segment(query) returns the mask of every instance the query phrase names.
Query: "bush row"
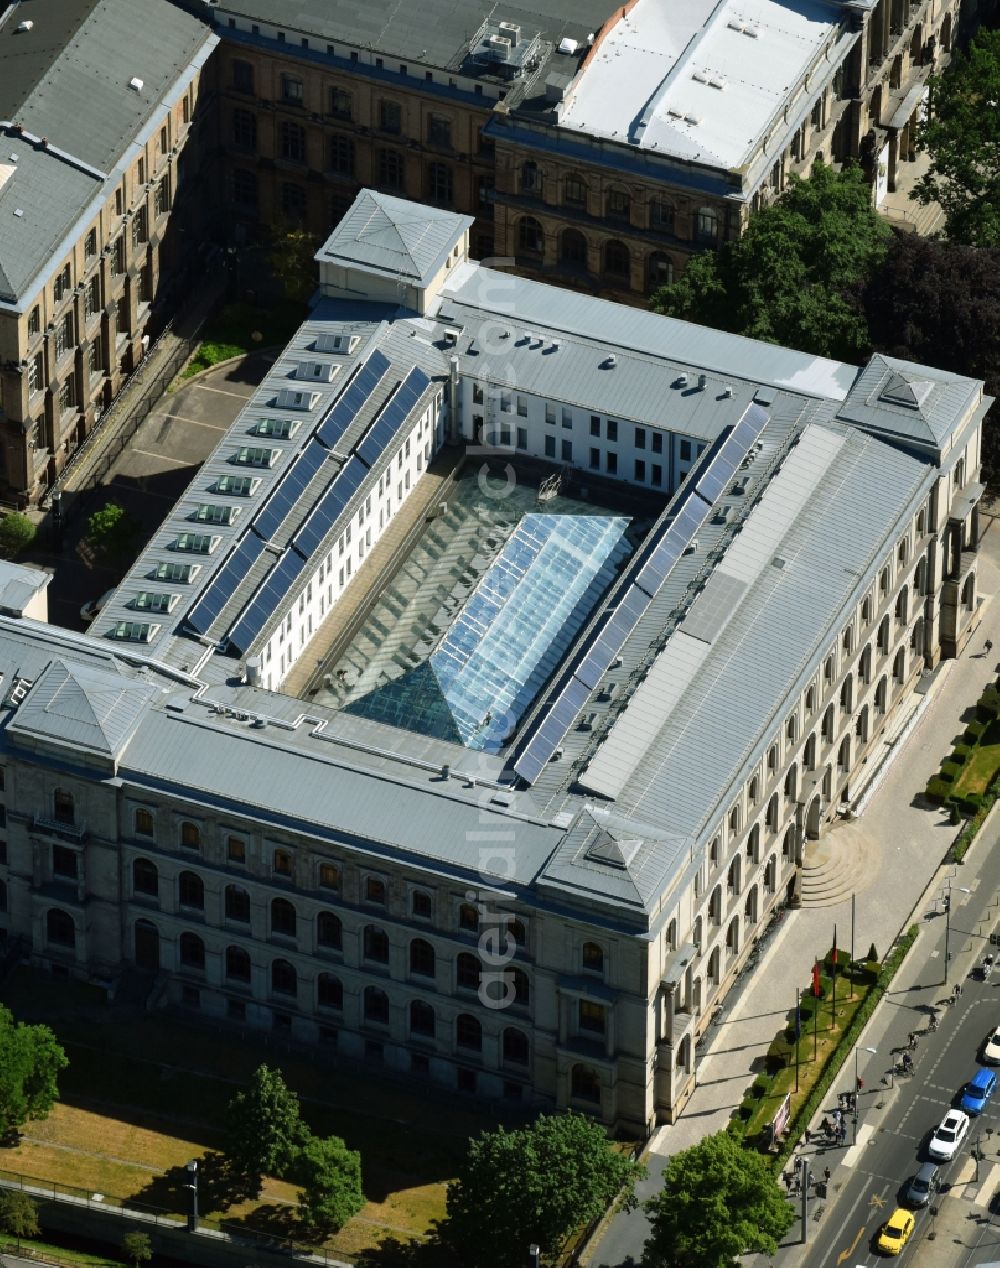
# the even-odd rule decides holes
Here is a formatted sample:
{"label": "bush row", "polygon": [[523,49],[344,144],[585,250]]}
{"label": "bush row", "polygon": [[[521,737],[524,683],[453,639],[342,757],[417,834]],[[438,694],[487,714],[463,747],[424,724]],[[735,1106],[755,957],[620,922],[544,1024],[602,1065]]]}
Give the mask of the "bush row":
{"label": "bush row", "polygon": [[812,1120],[881,998],[890,984],[920,932],[914,924],[897,941],[893,949],[880,969],[874,986],[857,1011],[851,1023],[830,1055],[811,1093],[801,1104],[791,1119],[785,1141],[774,1161],[775,1172],[779,1174],[796,1147],[802,1129]]}
{"label": "bush row", "polygon": [[1000,690],[994,682],[985,688],[976,705],[977,717],[967,727],[963,737],[955,746],[953,752],[941,764],[940,770],[929,781],[925,790],[925,797],[933,804],[947,804],[952,807],[953,821],[958,822],[956,815],[975,817],[983,806],[984,794],[972,793],[957,796],[953,787],[969,759],[985,736],[991,723],[1000,716]]}

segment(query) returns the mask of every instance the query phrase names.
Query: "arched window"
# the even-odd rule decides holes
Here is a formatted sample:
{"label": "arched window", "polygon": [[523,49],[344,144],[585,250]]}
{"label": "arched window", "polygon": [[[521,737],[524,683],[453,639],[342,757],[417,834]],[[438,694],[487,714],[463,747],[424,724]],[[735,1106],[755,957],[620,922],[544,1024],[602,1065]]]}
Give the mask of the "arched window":
{"label": "arched window", "polygon": [[409,950],[410,968],[411,973],[423,976],[433,977],[435,972],[435,955],[433,947],[424,939],[416,938],[411,941]]}
{"label": "arched window", "polygon": [[278,897],[272,900],[271,907],[271,933],[290,938],[296,937],[297,929],[296,911],[292,904],[287,899]]}
{"label": "arched window", "polygon": [[324,948],[338,950],[342,950],[342,925],[340,920],[333,912],[324,911],[317,914],[317,945]]}
{"label": "arched window", "polygon": [[527,1065],[529,1056],[529,1043],[526,1034],[517,1028],[508,1027],[503,1031],[502,1054],[502,1062],[520,1065]]}
{"label": "arched window", "polygon": [[626,245],[619,240],[611,240],[605,243],[603,251],[603,269],[606,274],[617,277],[628,278],[630,271],[630,254]]}
{"label": "arched window", "polygon": [[673,263],[669,256],[661,252],[654,252],[648,257],[647,266],[647,276],[649,287],[653,289],[672,284],[673,280]]}
{"label": "arched window", "polygon": [[542,254],[544,247],[544,235],[542,227],[538,220],[530,216],[523,216],[518,223],[518,249],[523,252],[531,254]]}
{"label": "arched window", "polygon": [[293,965],[283,958],[272,961],[271,970],[271,987],[273,992],[285,995],[294,996],[297,992],[297,974]]}
{"label": "arched window", "polygon": [[597,973],[603,973],[604,967],[604,953],[602,948],[594,942],[586,942],[582,949],[582,965],[585,970]]}
{"label": "arched window", "polygon": [[155,864],[147,859],[136,859],[133,863],[133,893],[156,897],[158,894],[158,870]]}
{"label": "arched window", "polygon": [[363,934],[363,958],[379,963],[388,963],[389,957],[389,941],[385,932],[380,928],[370,925],[365,927]]}
{"label": "arched window", "polygon": [[458,916],[458,923],[460,929],[471,932],[479,932],[479,915],[477,907],[473,904],[467,903],[460,906]]}
{"label": "arched window", "polygon": [[715,243],[719,235],[719,219],[718,212],[712,207],[701,207],[696,214],[696,238],[699,242],[708,243]]}
{"label": "arched window", "polygon": [[409,1017],[410,1034],[433,1037],[435,1033],[435,1014],[433,1008],[424,1001],[413,1001],[410,1006]]}
{"label": "arched window", "polygon": [[75,947],[75,924],[73,918],[65,911],[61,909],[50,909],[47,914],[47,939],[49,943],[66,947]]}
{"label": "arched window", "polygon": [[67,791],[57,789],[54,794],[53,801],[53,811],[55,822],[63,824],[72,825],[75,821],[75,805],[73,795]]}
{"label": "arched window", "polygon": [[189,821],[186,821],[181,824],[180,833],[180,842],[182,847],[189,849],[196,850],[200,849],[201,841],[200,830],[197,824]]}
{"label": "arched window", "polygon": [[388,1024],[389,1018],[389,999],[383,990],[370,986],[365,989],[363,1000],[363,1014],[366,1021]]}
{"label": "arched window", "polygon": [[326,973],[320,973],[317,979],[317,1003],[320,1008],[326,1008],[341,1012],[343,1008],[343,987],[341,982],[336,976]]}
{"label": "arched window", "polygon": [[514,1002],[516,1006],[527,1008],[530,1004],[530,983],[526,973],[518,967],[510,970],[514,991]]}
{"label": "arched window", "polygon": [[247,983],[251,982],[251,959],[249,953],[243,948],[236,946],[228,946],[225,953],[225,975],[227,979]]}
{"label": "arched window", "polygon": [[468,953],[462,953],[457,958],[457,986],[463,989],[478,990],[481,982],[481,961],[475,956]]}
{"label": "arched window", "polygon": [[470,1014],[460,1014],[456,1020],[456,1046],[479,1052],[482,1048],[482,1029],[478,1020]]}
{"label": "arched window", "polygon": [[570,228],[562,231],[559,238],[559,259],[562,264],[578,267],[586,267],[588,257],[587,242],[583,233],[578,230]]}
{"label": "arched window", "polygon": [[196,934],[189,932],[185,932],[180,935],[178,943],[180,965],[190,969],[204,970],[205,965],[205,948],[202,939]]}
{"label": "arched window", "polygon": [[198,875],[190,871],[183,871],[178,878],[178,900],[181,907],[197,910],[204,910],[204,883]]}
{"label": "arched window", "polygon": [[588,1066],[578,1064],[572,1067],[571,1076],[571,1095],[574,1100],[580,1100],[592,1103],[599,1103],[601,1091],[599,1076],[593,1068]]}
{"label": "arched window", "polygon": [[250,923],[251,904],[249,892],[239,886],[229,884],[224,891],[224,904],[225,918],[231,920],[242,923]]}

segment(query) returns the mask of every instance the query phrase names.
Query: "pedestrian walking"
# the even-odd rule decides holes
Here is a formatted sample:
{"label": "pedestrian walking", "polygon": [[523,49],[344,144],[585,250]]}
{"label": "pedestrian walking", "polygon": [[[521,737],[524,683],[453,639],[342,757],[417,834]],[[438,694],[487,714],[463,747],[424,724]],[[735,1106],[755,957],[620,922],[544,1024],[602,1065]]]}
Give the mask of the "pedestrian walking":
{"label": "pedestrian walking", "polygon": [[991,640],[987,639],[985,643],[985,652],[988,656],[992,652],[993,644]]}
{"label": "pedestrian walking", "polygon": [[857,1093],[863,1092],[864,1088],[864,1080],[859,1076],[856,1081],[857,1087]]}
{"label": "pedestrian walking", "polygon": [[829,1184],[831,1177],[832,1172],[830,1167],[826,1166],[824,1170],[824,1180],[825,1184]]}
{"label": "pedestrian walking", "polygon": [[954,988],[954,993],[956,998],[961,996],[963,989],[960,983],[956,982]]}
{"label": "pedestrian walking", "polygon": [[917,1047],[917,1034],[912,1030],[908,1035],[908,1048],[911,1052]]}

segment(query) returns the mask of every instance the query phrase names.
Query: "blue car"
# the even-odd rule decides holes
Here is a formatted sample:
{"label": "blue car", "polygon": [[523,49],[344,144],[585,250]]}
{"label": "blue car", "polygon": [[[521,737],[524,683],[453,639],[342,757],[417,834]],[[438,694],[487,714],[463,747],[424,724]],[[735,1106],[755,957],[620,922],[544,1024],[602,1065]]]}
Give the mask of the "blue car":
{"label": "blue car", "polygon": [[980,1114],[997,1086],[997,1074],[989,1069],[980,1067],[964,1089],[961,1097],[960,1108],[967,1113],[974,1116]]}

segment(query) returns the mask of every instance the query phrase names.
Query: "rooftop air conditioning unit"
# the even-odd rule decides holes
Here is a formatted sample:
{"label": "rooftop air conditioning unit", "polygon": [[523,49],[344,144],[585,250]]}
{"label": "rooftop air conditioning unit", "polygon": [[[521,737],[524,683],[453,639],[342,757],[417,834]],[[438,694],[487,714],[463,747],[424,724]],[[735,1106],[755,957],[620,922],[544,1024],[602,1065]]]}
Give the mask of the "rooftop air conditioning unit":
{"label": "rooftop air conditioning unit", "polygon": [[501,36],[491,36],[487,41],[487,48],[493,60],[503,62],[508,61],[511,53],[511,43],[508,38]]}
{"label": "rooftop air conditioning unit", "polygon": [[133,77],[129,82],[129,87],[136,92],[141,92],[145,83],[140,77]]}
{"label": "rooftop air conditioning unit", "polygon": [[499,23],[499,34],[501,38],[506,38],[509,42],[511,48],[517,47],[520,41],[521,27],[517,24],[503,21]]}

